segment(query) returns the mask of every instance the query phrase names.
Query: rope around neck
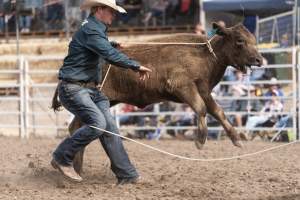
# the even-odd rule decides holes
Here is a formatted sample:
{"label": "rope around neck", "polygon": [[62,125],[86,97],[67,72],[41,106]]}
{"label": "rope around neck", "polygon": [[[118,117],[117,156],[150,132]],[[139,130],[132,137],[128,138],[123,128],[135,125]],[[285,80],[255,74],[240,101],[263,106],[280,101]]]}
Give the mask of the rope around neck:
{"label": "rope around neck", "polygon": [[190,43],[174,42],[125,42],[126,44],[135,45],[205,45],[208,47],[210,54],[211,52],[216,59],[217,59],[217,57],[212,47],[211,42],[215,37],[216,39],[216,35],[213,35],[210,39],[205,42],[197,43]]}
{"label": "rope around neck", "polygon": [[216,35],[212,36],[209,40],[206,41],[208,42],[196,43],[191,43],[175,42],[123,42],[127,44],[138,45],[207,45],[207,43],[211,43],[211,41],[217,36]]}
{"label": "rope around neck", "polygon": [[237,159],[254,156],[259,154],[277,149],[300,142],[300,140],[298,140],[288,143],[269,148],[255,152],[241,155],[237,156],[228,157],[220,158],[203,159],[201,158],[192,158],[174,154],[157,148],[143,143],[132,139],[125,136],[120,135],[103,129],[93,126],[89,126],[89,127],[108,133],[112,135],[117,136],[122,138],[133,142],[143,146],[145,147],[169,156],[185,160],[196,161],[206,162],[225,161]]}

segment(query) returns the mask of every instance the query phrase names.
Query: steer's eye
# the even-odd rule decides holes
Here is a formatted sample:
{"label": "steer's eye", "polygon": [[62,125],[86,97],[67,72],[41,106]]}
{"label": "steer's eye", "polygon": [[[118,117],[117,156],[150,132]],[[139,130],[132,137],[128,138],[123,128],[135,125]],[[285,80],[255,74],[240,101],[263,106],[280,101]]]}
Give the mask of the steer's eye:
{"label": "steer's eye", "polygon": [[238,39],[236,43],[238,46],[241,46],[245,44],[245,41],[242,39]]}

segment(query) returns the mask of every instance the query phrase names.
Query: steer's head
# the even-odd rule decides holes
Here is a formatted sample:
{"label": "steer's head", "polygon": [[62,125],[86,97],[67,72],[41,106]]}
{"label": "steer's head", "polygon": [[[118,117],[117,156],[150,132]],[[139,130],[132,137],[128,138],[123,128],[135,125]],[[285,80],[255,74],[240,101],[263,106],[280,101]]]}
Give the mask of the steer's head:
{"label": "steer's head", "polygon": [[223,42],[222,49],[225,53],[226,59],[226,64],[230,65],[246,74],[247,67],[256,66],[261,66],[263,58],[258,51],[256,47],[256,40],[253,34],[252,34],[241,24],[236,25],[230,28],[226,28],[216,23],[213,23],[213,27],[217,34],[223,36]]}

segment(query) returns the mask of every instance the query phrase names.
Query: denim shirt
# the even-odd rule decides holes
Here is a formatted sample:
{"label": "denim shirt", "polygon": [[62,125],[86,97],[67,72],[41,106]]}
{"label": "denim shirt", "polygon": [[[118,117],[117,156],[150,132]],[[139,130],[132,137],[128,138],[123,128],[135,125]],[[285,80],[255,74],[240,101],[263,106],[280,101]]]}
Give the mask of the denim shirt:
{"label": "denim shirt", "polygon": [[72,40],[69,45],[68,55],[65,57],[63,65],[60,69],[58,77],[62,80],[73,81],[94,82],[99,83],[101,82],[102,74],[101,75],[102,68],[106,61],[117,66],[128,69],[137,70],[139,69],[140,65],[137,61],[132,60],[115,48],[112,45],[108,40],[106,33],[107,29],[106,25],[96,19],[94,16],[90,15],[82,24],[78,31],[74,34]]}

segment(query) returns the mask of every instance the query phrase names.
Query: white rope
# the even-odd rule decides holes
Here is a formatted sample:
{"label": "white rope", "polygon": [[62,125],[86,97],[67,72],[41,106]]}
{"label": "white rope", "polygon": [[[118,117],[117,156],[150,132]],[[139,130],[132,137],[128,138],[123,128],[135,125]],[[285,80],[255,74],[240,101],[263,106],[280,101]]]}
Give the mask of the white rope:
{"label": "white rope", "polygon": [[99,90],[101,91],[103,87],[108,75],[111,68],[111,64],[109,64],[109,66],[104,78],[101,85],[100,84]]}
{"label": "white rope", "polygon": [[204,159],[198,158],[191,158],[174,154],[157,148],[132,139],[115,133],[93,126],[89,126],[92,128],[108,133],[112,135],[117,136],[122,138],[133,142],[143,146],[150,149],[154,150],[167,155],[181,159],[193,161],[210,162],[221,161],[225,161],[249,157],[256,155],[273,150],[285,147],[286,146],[294,144],[300,141],[298,140],[288,143],[265,149],[263,150],[252,153],[245,154],[236,156],[221,158]]}
{"label": "white rope", "polygon": [[185,43],[169,42],[124,42],[124,44],[135,45],[204,45],[208,44],[206,42],[204,43]]}
{"label": "white rope", "polygon": [[125,44],[136,45],[207,45],[212,46],[210,44],[212,40],[217,36],[215,35],[213,36],[208,40],[206,41],[208,42],[196,43],[191,43],[175,42],[124,42]]}

